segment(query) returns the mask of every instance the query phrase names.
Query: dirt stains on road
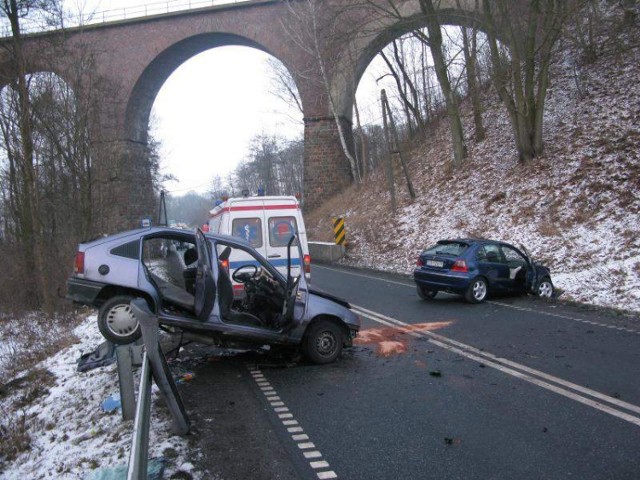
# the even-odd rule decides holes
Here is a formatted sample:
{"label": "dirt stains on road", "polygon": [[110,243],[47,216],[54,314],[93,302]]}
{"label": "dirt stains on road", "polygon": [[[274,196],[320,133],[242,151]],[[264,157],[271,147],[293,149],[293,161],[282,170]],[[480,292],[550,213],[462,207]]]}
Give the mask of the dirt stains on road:
{"label": "dirt stains on road", "polygon": [[358,337],[354,340],[354,344],[361,345],[374,345],[376,354],[382,357],[388,357],[401,354],[406,353],[410,332],[431,331],[441,329],[451,325],[452,321],[445,321],[443,322],[435,322],[415,324],[405,327],[393,327],[370,329],[365,329],[360,331]]}

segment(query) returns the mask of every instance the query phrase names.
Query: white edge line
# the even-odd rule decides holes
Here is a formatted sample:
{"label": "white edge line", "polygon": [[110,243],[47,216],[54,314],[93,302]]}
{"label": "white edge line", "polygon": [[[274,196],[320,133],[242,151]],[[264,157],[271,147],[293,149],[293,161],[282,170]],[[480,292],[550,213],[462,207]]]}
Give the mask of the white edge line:
{"label": "white edge line", "polygon": [[588,399],[579,395],[537,379],[533,377],[487,360],[454,347],[445,344],[433,339],[429,339],[430,343],[440,346],[440,347],[484,364],[490,367],[546,389],[609,414],[634,424],[640,427],[640,418],[631,415],[617,410],[593,400]]}
{"label": "white edge line", "polygon": [[[407,333],[414,334],[418,336],[431,337],[429,341],[448,350],[458,353],[481,362],[499,366],[498,370],[508,373],[513,372],[518,374],[517,376],[522,379],[531,378],[535,384],[544,388],[548,385],[552,391],[568,396],[573,399],[629,421],[640,426],[640,419],[622,412],[618,411],[594,401],[590,400],[549,384],[497,364],[491,361],[502,363],[564,386],[606,402],[634,412],[640,413],[640,407],[603,394],[599,392],[578,385],[499,357],[487,352],[481,351],[475,348],[429,331],[415,332],[407,330]],[[400,321],[365,309],[361,307],[354,307],[356,312],[384,325],[409,328],[410,325]],[[479,355],[483,358],[475,356],[451,346],[446,346],[441,342],[446,342]],[[628,419],[627,417],[635,420],[633,421]],[[604,407],[600,408],[595,405]]]}

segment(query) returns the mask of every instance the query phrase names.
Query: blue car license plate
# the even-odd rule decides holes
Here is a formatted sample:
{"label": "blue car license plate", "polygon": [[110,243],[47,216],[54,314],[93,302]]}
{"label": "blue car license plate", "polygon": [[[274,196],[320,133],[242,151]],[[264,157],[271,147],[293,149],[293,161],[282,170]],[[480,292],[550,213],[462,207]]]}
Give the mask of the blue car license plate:
{"label": "blue car license plate", "polygon": [[439,268],[443,268],[445,262],[432,260],[427,260],[426,263],[427,266],[435,267]]}

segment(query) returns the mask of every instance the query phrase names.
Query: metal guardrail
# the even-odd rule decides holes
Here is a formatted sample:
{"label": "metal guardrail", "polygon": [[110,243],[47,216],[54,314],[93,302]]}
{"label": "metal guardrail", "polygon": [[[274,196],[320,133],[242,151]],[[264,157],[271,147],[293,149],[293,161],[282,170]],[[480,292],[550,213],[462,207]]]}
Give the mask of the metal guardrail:
{"label": "metal guardrail", "polygon": [[151,371],[148,357],[145,352],[143,359],[138,401],[136,410],[133,434],[127,476],[127,480],[138,480],[146,478],[148,458],[151,394]]}
{"label": "metal guardrail", "polygon": [[[63,27],[72,28],[126,20],[189,10],[231,4],[246,3],[253,0],[169,0],[162,2],[157,2],[95,12],[87,14],[73,15],[66,17],[61,22],[54,22],[50,25],[45,25],[40,22],[30,22],[24,19],[21,24],[21,30],[23,34],[27,34],[58,30]],[[5,37],[11,36],[11,29],[4,24],[0,29],[0,36]]]}
{"label": "metal guardrail", "polygon": [[[151,380],[153,379],[163,395],[173,418],[173,432],[180,435],[186,435],[190,429],[190,422],[178,391],[159,343],[159,322],[157,316],[152,313],[143,299],[136,299],[131,302],[132,309],[140,324],[145,351],[142,357],[142,370],[134,423],[134,429],[128,467],[127,480],[142,480],[147,478],[150,418],[151,392]],[[120,375],[121,370],[119,357],[119,373],[121,389],[127,390],[128,378],[126,372],[124,379]],[[123,401],[123,416],[125,416],[125,406],[127,394],[122,397]],[[126,363],[126,358],[123,354],[124,363]],[[126,371],[126,366],[121,369]]]}

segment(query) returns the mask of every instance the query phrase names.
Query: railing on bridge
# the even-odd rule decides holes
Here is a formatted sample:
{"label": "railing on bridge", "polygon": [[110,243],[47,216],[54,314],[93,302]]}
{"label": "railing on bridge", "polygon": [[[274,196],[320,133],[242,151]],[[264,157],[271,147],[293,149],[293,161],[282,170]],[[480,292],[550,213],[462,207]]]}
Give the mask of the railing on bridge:
{"label": "railing on bridge", "polygon": [[[40,22],[42,21],[24,19],[21,24],[22,32],[27,34],[66,28],[71,28],[127,20],[196,9],[231,4],[246,3],[254,0],[169,0],[162,2],[157,2],[101,11],[85,14],[65,16],[59,21]],[[11,36],[11,31],[9,26],[5,24],[0,27],[0,35],[4,37]]]}

